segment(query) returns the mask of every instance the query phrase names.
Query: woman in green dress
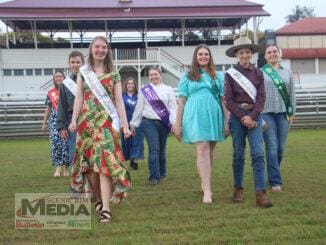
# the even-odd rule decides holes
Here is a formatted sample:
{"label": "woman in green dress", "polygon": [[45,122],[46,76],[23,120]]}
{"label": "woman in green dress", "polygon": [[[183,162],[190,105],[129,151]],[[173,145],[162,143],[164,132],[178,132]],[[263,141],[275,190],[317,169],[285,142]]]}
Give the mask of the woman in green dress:
{"label": "woman in green dress", "polygon": [[[125,192],[131,187],[130,176],[125,164],[125,160],[120,145],[119,118],[125,138],[131,135],[128,124],[122,97],[121,80],[118,72],[114,70],[111,55],[110,47],[105,37],[99,36],[94,38],[90,45],[88,59],[88,66],[81,67],[77,80],[77,89],[72,119],[69,130],[73,131],[77,129],[77,142],[72,175],[72,188],[78,189],[81,179],[81,175],[86,172],[92,170],[100,175],[100,182],[102,205],[100,212],[100,223],[107,223],[111,221],[111,214],[109,206],[110,197],[112,202],[119,203],[121,199],[125,196]],[[105,107],[105,99],[111,101],[111,108]],[[100,96],[96,96],[99,86],[101,90]]]}
{"label": "woman in green dress", "polygon": [[212,203],[211,180],[211,170],[213,162],[213,154],[216,142],[224,140],[226,134],[228,134],[228,114],[224,107],[223,100],[223,78],[216,71],[211,52],[207,45],[201,44],[194,51],[192,63],[188,73],[184,74],[179,83],[178,87],[179,97],[175,133],[176,136],[180,141],[182,137],[184,143],[196,145],[197,161],[197,166],[201,181],[201,189],[203,193],[203,197],[202,202],[206,204]]}

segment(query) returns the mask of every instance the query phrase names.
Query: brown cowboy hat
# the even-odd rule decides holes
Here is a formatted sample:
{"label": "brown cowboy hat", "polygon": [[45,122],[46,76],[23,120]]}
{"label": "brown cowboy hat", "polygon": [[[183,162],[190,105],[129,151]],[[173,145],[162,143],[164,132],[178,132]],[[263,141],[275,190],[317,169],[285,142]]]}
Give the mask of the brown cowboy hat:
{"label": "brown cowboy hat", "polygon": [[251,49],[253,53],[257,53],[260,49],[261,48],[257,45],[252,43],[252,41],[247,37],[240,37],[236,39],[235,39],[232,47],[226,50],[226,55],[229,57],[236,57],[236,55],[235,55],[237,50],[247,48]]}

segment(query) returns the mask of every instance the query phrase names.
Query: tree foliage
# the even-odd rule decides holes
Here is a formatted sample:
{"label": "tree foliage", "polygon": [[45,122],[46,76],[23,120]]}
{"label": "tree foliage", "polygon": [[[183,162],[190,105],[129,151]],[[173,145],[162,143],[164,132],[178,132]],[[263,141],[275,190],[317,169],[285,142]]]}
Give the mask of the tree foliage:
{"label": "tree foliage", "polygon": [[315,16],[314,12],[314,8],[312,7],[308,7],[304,6],[302,7],[298,5],[297,4],[293,10],[292,8],[292,14],[290,14],[287,16],[286,17],[286,22],[288,23],[292,23],[297,21],[306,17],[313,17]]}

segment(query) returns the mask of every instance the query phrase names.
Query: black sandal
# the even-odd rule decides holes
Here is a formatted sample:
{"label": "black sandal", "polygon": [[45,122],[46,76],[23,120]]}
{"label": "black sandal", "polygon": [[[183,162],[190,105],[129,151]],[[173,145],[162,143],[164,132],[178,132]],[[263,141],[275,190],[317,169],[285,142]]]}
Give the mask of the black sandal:
{"label": "black sandal", "polygon": [[97,213],[100,213],[101,212],[103,207],[103,203],[100,201],[95,204],[95,209]]}
{"label": "black sandal", "polygon": [[112,213],[106,210],[102,210],[101,212],[100,210],[100,215],[99,222],[102,223],[107,223],[111,222],[112,217]]}

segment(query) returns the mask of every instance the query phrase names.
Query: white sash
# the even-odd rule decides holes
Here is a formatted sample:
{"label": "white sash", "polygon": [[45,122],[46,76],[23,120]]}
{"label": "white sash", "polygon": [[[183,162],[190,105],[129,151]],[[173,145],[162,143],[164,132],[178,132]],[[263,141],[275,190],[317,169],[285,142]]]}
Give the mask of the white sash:
{"label": "white sash", "polygon": [[112,125],[115,130],[119,131],[120,129],[120,123],[118,114],[116,109],[111,99],[97,77],[95,73],[91,70],[89,68],[87,65],[82,65],[79,69],[85,80],[85,81],[93,93],[102,105],[106,111],[112,119]]}
{"label": "white sash", "polygon": [[71,93],[75,96],[76,96],[76,90],[77,86],[75,82],[69,77],[68,77],[64,80],[63,81],[64,86],[68,88]]}
{"label": "white sash", "polygon": [[257,91],[257,90],[255,87],[247,77],[246,77],[237,70],[233,68],[231,68],[227,70],[227,73],[240,85],[251,98],[254,102],[256,101]]}

